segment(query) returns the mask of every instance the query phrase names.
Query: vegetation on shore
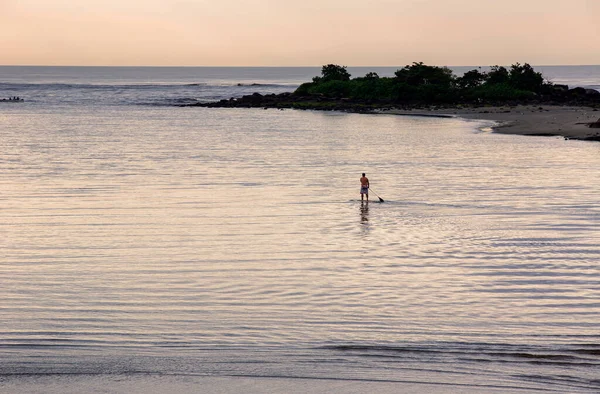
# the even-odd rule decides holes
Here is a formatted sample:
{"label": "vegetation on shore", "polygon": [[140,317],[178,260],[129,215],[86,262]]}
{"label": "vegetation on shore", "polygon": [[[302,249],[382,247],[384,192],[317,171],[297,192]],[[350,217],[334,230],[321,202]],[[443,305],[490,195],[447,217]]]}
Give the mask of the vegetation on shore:
{"label": "vegetation on shore", "polygon": [[600,92],[592,89],[576,88],[570,90],[568,86],[554,84],[547,80],[529,64],[514,64],[508,68],[503,66],[492,66],[489,71],[474,69],[458,77],[447,67],[429,66],[421,62],[408,65],[396,71],[393,77],[381,77],[372,71],[361,77],[352,78],[346,67],[333,64],[323,65],[320,76],[314,77],[312,81],[302,84],[292,93],[262,95],[258,93],[212,103],[199,103],[192,106],[217,107],[249,107],[342,110],[356,112],[369,112],[379,108],[393,107],[410,108],[434,106],[473,106],[496,105],[540,104],[600,106]]}
{"label": "vegetation on shore", "polygon": [[331,64],[322,67],[322,75],[313,78],[312,82],[302,84],[295,92],[296,95],[322,95],[326,97],[345,97],[351,99],[406,104],[444,104],[519,101],[524,101],[556,95],[557,90],[566,88],[547,81],[540,72],[536,72],[529,64],[514,64],[508,68],[501,66],[492,66],[487,73],[474,68],[458,78],[448,67],[429,66],[420,62],[408,65],[396,71],[393,77],[380,77],[375,73],[371,72],[362,77],[352,78],[345,67]]}

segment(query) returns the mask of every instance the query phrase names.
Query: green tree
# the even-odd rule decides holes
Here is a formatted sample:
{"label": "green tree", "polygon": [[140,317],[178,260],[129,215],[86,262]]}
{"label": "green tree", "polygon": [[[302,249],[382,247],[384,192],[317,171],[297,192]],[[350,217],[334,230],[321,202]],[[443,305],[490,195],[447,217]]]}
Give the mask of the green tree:
{"label": "green tree", "polygon": [[510,78],[508,70],[502,66],[495,65],[491,67],[491,70],[487,74],[487,79],[486,84],[490,85],[497,84],[503,84],[508,83]]}
{"label": "green tree", "polygon": [[457,84],[460,88],[464,89],[468,89],[475,88],[479,86],[484,83],[487,79],[487,74],[483,73],[476,69],[474,69],[464,73],[462,77],[457,78]]}
{"label": "green tree", "polygon": [[321,72],[322,76],[318,82],[339,81],[349,81],[351,76],[348,72],[346,66],[342,66],[331,64],[322,66]]}
{"label": "green tree", "polygon": [[454,83],[455,77],[450,69],[446,67],[428,66],[421,62],[415,62],[411,65],[408,65],[401,69],[395,72],[396,79],[401,83],[405,83],[411,86],[436,85],[442,88],[449,88]]}
{"label": "green tree", "polygon": [[540,92],[544,84],[544,79],[541,73],[535,71],[530,65],[526,63],[522,65],[518,63],[512,65],[509,72],[509,79],[510,85],[518,89],[535,92]]}

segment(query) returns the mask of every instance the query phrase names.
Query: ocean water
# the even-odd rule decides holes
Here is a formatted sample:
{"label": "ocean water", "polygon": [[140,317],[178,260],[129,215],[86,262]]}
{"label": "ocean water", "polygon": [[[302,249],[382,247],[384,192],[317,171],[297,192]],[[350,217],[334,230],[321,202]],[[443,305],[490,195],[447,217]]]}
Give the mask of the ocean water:
{"label": "ocean water", "polygon": [[[104,68],[0,67],[0,97],[21,96],[25,102],[0,104],[0,391],[37,379],[68,377],[93,380],[137,376],[198,377],[272,377],[377,382],[423,382],[460,393],[461,388],[525,392],[592,393],[600,389],[600,143],[493,134],[485,121],[284,110],[181,108],[178,103],[226,98],[259,90],[263,93],[289,91],[318,73],[318,68]],[[555,81],[591,87],[600,85],[600,67],[551,67]],[[358,192],[361,172],[366,172],[375,193],[369,204],[361,204]]]}

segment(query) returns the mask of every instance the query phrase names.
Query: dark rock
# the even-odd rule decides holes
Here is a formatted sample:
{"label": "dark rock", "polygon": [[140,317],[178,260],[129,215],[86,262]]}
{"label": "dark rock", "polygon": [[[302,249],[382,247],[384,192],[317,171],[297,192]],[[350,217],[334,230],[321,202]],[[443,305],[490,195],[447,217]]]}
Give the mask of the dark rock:
{"label": "dark rock", "polygon": [[597,135],[590,136],[583,138],[583,140],[592,141],[600,141],[600,135],[596,134]]}
{"label": "dark rock", "polygon": [[581,87],[575,87],[577,88],[570,89],[568,92],[572,95],[580,96],[585,95],[586,95],[586,89]]}

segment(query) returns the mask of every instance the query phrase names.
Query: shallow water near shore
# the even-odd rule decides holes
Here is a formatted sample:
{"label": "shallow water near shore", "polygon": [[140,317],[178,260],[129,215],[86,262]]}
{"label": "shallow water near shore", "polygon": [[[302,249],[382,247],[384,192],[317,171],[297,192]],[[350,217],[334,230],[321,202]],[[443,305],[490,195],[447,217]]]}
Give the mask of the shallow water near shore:
{"label": "shallow water near shore", "polygon": [[[104,392],[100,382],[135,381],[146,376],[183,388],[187,379],[210,377],[214,385],[229,377],[301,379],[394,384],[423,384],[421,392],[598,392],[600,359],[600,230],[600,144],[551,138],[501,135],[480,131],[490,123],[457,119],[294,111],[99,105],[57,106],[34,105],[3,108],[0,117],[0,300],[0,389],[21,387],[27,392],[72,384],[92,392]],[[360,204],[359,173],[366,172],[374,191],[386,201]]]}

